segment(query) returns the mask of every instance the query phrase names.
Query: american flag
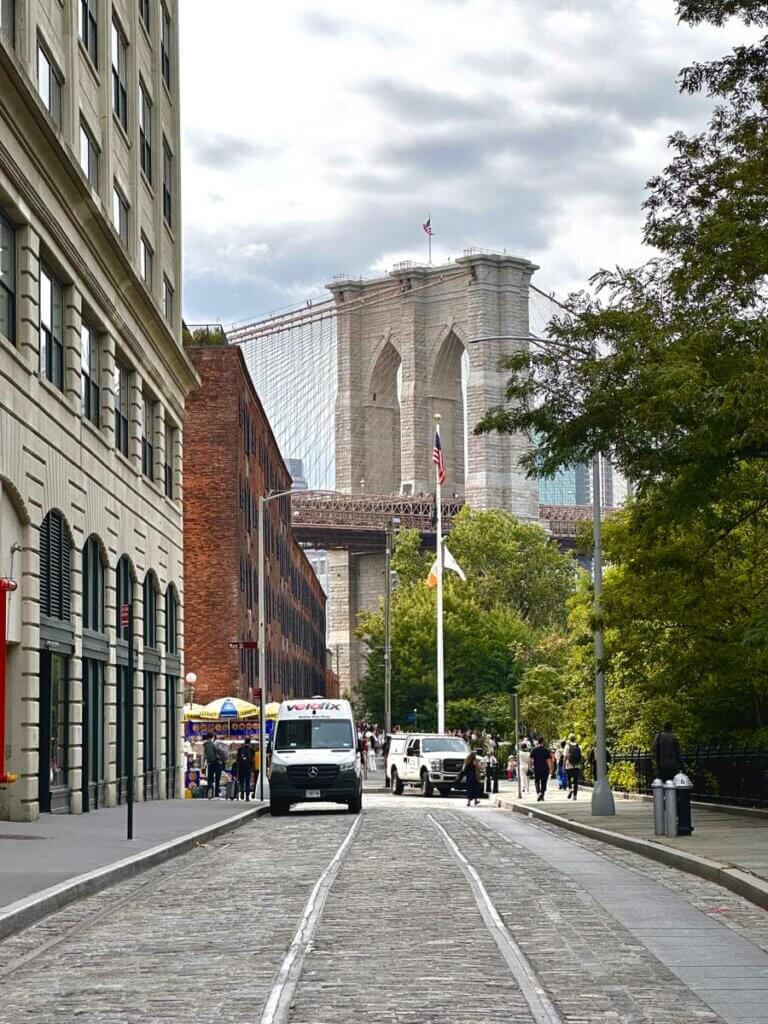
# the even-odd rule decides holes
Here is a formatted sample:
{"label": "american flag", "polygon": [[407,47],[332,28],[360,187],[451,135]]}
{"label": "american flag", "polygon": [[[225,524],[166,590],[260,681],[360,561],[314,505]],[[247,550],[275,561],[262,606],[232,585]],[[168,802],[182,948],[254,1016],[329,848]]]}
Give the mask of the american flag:
{"label": "american flag", "polygon": [[443,457],[440,434],[436,430],[433,454],[433,461],[437,468],[437,477],[438,481],[441,486],[446,482],[446,474]]}
{"label": "american flag", "polygon": [[431,225],[431,214],[423,225],[423,229],[428,236],[432,236],[433,232]]}

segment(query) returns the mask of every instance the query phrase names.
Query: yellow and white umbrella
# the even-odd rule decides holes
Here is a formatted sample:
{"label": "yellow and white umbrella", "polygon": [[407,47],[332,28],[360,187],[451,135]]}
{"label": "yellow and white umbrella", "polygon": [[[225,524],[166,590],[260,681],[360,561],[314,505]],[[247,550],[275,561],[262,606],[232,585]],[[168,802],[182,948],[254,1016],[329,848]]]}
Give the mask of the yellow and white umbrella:
{"label": "yellow and white umbrella", "polygon": [[235,697],[226,697],[211,702],[203,707],[199,716],[200,720],[224,720],[259,718],[259,708],[248,702]]}
{"label": "yellow and white umbrella", "polygon": [[274,701],[265,705],[265,718],[270,719],[277,719],[279,714],[280,706],[280,702]]}
{"label": "yellow and white umbrella", "polygon": [[188,703],[183,706],[183,721],[187,721],[199,719],[203,710],[203,706],[195,703]]}

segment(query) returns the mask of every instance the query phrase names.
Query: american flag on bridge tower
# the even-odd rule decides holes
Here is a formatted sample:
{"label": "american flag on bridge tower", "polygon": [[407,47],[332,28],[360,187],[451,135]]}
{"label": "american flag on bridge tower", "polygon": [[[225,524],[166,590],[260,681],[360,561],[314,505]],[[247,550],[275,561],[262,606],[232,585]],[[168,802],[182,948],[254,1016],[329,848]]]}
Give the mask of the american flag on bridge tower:
{"label": "american flag on bridge tower", "polygon": [[433,461],[437,468],[437,477],[438,481],[441,486],[446,482],[446,474],[443,457],[440,434],[439,431],[436,431],[433,453]]}
{"label": "american flag on bridge tower", "polygon": [[431,225],[431,214],[427,220],[427,221],[423,223],[423,229],[425,233],[429,236],[433,235],[433,231]]}

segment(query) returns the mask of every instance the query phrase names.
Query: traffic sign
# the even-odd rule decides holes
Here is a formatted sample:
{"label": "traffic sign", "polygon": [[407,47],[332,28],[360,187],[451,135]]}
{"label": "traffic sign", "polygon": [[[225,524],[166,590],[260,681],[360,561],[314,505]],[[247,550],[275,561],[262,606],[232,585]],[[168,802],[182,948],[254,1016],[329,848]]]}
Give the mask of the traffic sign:
{"label": "traffic sign", "polygon": [[251,640],[249,641],[239,641],[230,641],[229,646],[233,648],[237,648],[249,650],[258,648],[258,641]]}

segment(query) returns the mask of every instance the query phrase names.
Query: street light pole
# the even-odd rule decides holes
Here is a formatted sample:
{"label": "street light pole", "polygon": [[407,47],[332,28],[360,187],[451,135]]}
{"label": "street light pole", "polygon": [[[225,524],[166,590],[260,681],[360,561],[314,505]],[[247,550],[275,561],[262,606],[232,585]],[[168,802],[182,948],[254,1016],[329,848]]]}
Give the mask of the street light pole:
{"label": "street light pole", "polygon": [[385,607],[384,612],[385,624],[385,639],[384,662],[385,677],[384,682],[384,701],[385,735],[391,733],[392,726],[391,713],[391,557],[392,553],[391,546],[392,533],[391,521],[387,529],[386,542],[385,569]]}
{"label": "street light pole", "polygon": [[522,799],[521,775],[520,770],[520,758],[519,749],[520,745],[519,726],[519,695],[516,689],[513,695],[515,730],[515,753],[518,799]]}
{"label": "street light pole", "polygon": [[601,456],[598,451],[593,457],[593,536],[594,636],[594,645],[596,665],[595,687],[596,709],[596,741],[595,760],[597,776],[591,796],[591,811],[593,816],[615,816],[614,799],[607,776],[605,687],[604,668],[605,653],[601,603],[602,593],[602,578],[601,469],[600,462]]}

